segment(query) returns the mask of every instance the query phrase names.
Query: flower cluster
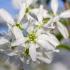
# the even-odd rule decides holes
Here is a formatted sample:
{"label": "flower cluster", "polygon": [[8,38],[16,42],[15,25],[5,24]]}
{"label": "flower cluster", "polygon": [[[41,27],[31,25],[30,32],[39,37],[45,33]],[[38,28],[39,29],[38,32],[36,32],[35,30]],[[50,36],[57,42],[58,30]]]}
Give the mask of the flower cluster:
{"label": "flower cluster", "polygon": [[[21,60],[22,61],[24,62],[24,58],[27,57],[28,59],[27,61],[31,60],[35,62],[38,61],[42,61],[46,63],[51,63],[54,51],[55,52],[59,52],[59,48],[58,50],[57,47],[60,43],[58,39],[56,37],[51,31],[56,29],[57,28],[61,34],[62,34],[64,38],[68,38],[69,36],[67,29],[60,21],[61,18],[69,18],[70,16],[70,10],[64,11],[63,13],[57,14],[58,6],[58,0],[51,0],[51,7],[53,14],[54,15],[50,15],[48,12],[48,10],[44,9],[43,5],[39,5],[41,6],[39,8],[35,8],[31,7],[31,5],[33,2],[33,0],[13,0],[14,5],[16,2],[16,5],[20,10],[17,16],[17,20],[15,21],[12,17],[6,10],[2,9],[0,9],[0,17],[5,21],[8,26],[10,31],[11,31],[15,38],[13,41],[11,41],[5,38],[1,38],[0,41],[0,45],[2,46],[4,44],[8,43],[9,45],[9,49],[5,50],[4,49],[0,49],[0,51],[2,51],[7,52],[5,53],[9,56],[18,56]],[[48,18],[48,22],[47,20]]]}

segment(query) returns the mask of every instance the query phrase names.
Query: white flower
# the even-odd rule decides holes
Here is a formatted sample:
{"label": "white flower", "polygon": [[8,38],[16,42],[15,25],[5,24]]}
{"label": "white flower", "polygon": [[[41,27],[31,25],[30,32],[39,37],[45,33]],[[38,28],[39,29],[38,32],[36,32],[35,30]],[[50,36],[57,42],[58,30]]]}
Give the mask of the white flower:
{"label": "white flower", "polygon": [[[57,52],[56,46],[58,46],[60,44],[56,37],[52,34],[49,33],[45,34],[41,34],[41,32],[37,30],[38,31],[33,32],[35,31],[29,31],[27,37],[26,36],[26,41],[24,43],[20,43],[19,41],[15,41],[14,43],[11,44],[15,46],[15,45],[22,47],[24,48],[22,49],[26,49],[20,53],[23,53],[24,51],[24,55],[28,56],[28,54],[31,58],[33,62],[34,60],[34,62],[38,60],[40,60],[46,63],[50,63],[52,61],[53,53],[53,52]],[[8,55],[11,56],[15,55],[19,55],[20,51],[16,49],[15,48],[14,52],[9,53]],[[38,51],[36,50],[39,49],[45,49],[45,51],[41,51],[42,50]],[[46,54],[46,57],[43,56],[43,52]],[[50,56],[49,54],[50,52]],[[20,58],[22,58],[21,56]],[[40,32],[40,33],[39,34],[39,32]],[[17,44],[18,42],[18,45]],[[41,56],[41,54],[42,54],[42,55]],[[48,56],[48,57],[47,58],[47,56]],[[43,58],[40,58],[41,57]]]}
{"label": "white flower", "polygon": [[39,22],[40,22],[44,19],[42,18],[48,17],[46,16],[47,12],[43,7],[42,4],[40,7],[32,10],[31,13],[34,13],[37,17]]}
{"label": "white flower", "polygon": [[[12,43],[11,42],[11,46],[17,46],[18,47],[19,46],[25,49],[25,51],[21,52],[22,54],[23,52],[27,55],[31,55],[30,56],[33,61],[36,61],[38,59],[43,61],[47,63],[50,63],[51,61],[50,57],[51,58],[48,53],[47,56],[49,56],[49,58],[42,56],[44,55],[38,54],[37,49],[40,48],[41,50],[41,48],[46,50],[47,54],[50,50],[51,54],[53,54],[53,52],[56,52],[56,46],[60,44],[56,37],[52,34],[48,33],[44,34],[42,34],[43,30],[42,29],[42,33],[40,29],[36,29],[36,27],[34,30],[34,25],[31,25],[29,26],[27,32],[28,30],[28,33],[25,39],[25,37],[24,37],[20,28],[19,27],[21,19],[20,21],[18,18],[17,23],[19,24],[16,24],[16,23],[9,13],[3,9],[0,9],[0,13],[3,13],[1,14],[0,15],[4,20],[5,21],[9,24],[12,32],[15,36],[16,39],[17,40]],[[9,56],[18,55],[21,53],[19,52],[21,51],[15,48],[16,49],[12,52],[8,54]],[[42,18],[37,19],[41,22],[42,22],[42,19],[47,16],[45,14],[46,14],[46,10],[44,15],[41,16],[41,15],[43,12],[43,8],[42,11],[39,16],[38,14],[38,17],[42,16],[40,17]],[[32,24],[33,22],[30,20],[29,22]],[[43,52],[41,51],[39,52],[43,54]],[[21,18],[20,15],[19,18]],[[30,18],[32,17],[27,17]],[[3,14],[4,12],[4,16]],[[43,58],[40,58],[41,57]]]}
{"label": "white flower", "polygon": [[16,8],[19,8],[20,12],[19,10],[18,18],[18,22],[20,22],[25,15],[27,16],[30,11],[30,5],[34,2],[36,1],[34,0],[12,0],[13,4]]}
{"label": "white flower", "polygon": [[[15,47],[14,50],[7,54],[8,55],[10,56],[17,55],[20,57],[21,60],[24,56],[30,57],[32,60],[32,61],[36,62],[34,61],[40,60],[46,63],[51,63],[54,51],[55,52],[59,52],[59,50],[55,48],[60,44],[60,43],[56,37],[52,34],[51,34],[49,30],[46,29],[46,30],[42,28],[46,26],[48,28],[54,29],[55,28],[53,24],[54,24],[55,21],[56,23],[56,25],[58,29],[64,37],[64,38],[68,38],[68,32],[64,25],[63,25],[59,22],[60,18],[64,17],[65,19],[65,15],[67,19],[68,18],[70,17],[70,16],[68,16],[66,15],[69,15],[69,11],[68,10],[65,14],[65,11],[62,15],[62,13],[59,15],[55,15],[57,14],[57,10],[58,6],[57,0],[52,0],[51,2],[52,10],[55,16],[54,17],[47,13],[49,12],[45,10],[41,4],[40,8],[36,8],[31,10],[29,10],[29,8],[32,2],[32,0],[23,0],[22,5],[20,5],[19,0],[17,0],[18,3],[16,4],[19,4],[20,8],[20,10],[18,16],[17,22],[15,21],[14,20],[10,14],[5,10],[4,9],[0,9],[0,17],[9,25],[10,29],[15,36],[16,40],[13,42],[11,42],[10,47]],[[22,24],[20,24],[22,19],[26,17],[27,19],[27,24],[28,24],[25,28],[20,25]],[[50,19],[47,24],[44,24],[43,21],[44,18],[50,18]],[[27,32],[26,35],[25,37],[24,34],[21,32],[25,30]],[[34,14],[36,17],[36,18],[33,16],[30,14]],[[49,24],[51,24],[51,27],[48,27]],[[57,4],[53,6],[53,3],[55,3]],[[23,57],[21,56],[22,54],[23,56]]]}
{"label": "white flower", "polygon": [[[53,29],[56,27],[57,27],[59,31],[63,36],[64,38],[68,38],[69,36],[67,29],[64,25],[60,23],[60,25],[58,25],[58,22],[61,22],[59,20],[62,18],[69,18],[70,16],[69,17],[70,13],[69,14],[70,10],[64,11],[65,12],[58,14],[60,15],[57,15],[58,5],[58,0],[52,0],[51,3],[51,7],[54,14],[54,16],[49,14],[48,15],[48,11],[44,9],[42,5],[41,4],[40,8],[38,8],[31,10],[31,14],[32,12],[36,17],[37,15],[37,19],[39,20],[36,20],[33,16],[32,19],[36,21],[35,22],[34,24],[39,26],[40,27],[46,28]],[[50,20],[46,23],[44,25],[43,20],[45,18],[50,18]],[[54,25],[55,22],[57,26]],[[62,27],[61,28],[61,29],[58,28]],[[54,4],[55,2],[55,6]],[[43,13],[45,14],[42,14]],[[49,27],[49,25],[50,25],[50,26]]]}
{"label": "white flower", "polygon": [[[23,46],[24,42],[25,42],[25,38],[21,30],[24,28],[21,25],[20,22],[19,23],[17,22],[12,18],[12,16],[5,10],[4,9],[0,9],[0,16],[4,20],[9,27],[10,31],[14,34],[15,37],[15,41],[14,42],[11,42],[5,39],[2,39],[0,40],[1,42],[0,42],[0,45],[4,44],[8,42],[9,43],[9,48],[10,48],[10,50],[9,49],[7,51],[9,50],[9,53],[7,53],[8,56],[19,55],[21,51],[23,50],[23,47],[20,47],[20,48],[22,48],[22,50],[19,49],[20,44],[22,44]],[[6,52],[6,50],[3,50],[4,52]],[[14,49],[12,49],[12,46]],[[14,50],[16,48],[16,50]],[[2,50],[1,50],[2,51]],[[11,50],[12,50],[12,51]]]}
{"label": "white flower", "polygon": [[[3,9],[0,9],[0,16],[9,26],[12,31],[12,32],[14,35],[15,36],[16,40],[21,40],[24,41],[25,40],[21,30],[20,30],[21,26],[20,26],[20,23],[17,22],[15,22],[15,20],[12,17],[6,10]],[[20,27],[20,28],[19,27]],[[19,35],[20,34],[20,35]]]}
{"label": "white flower", "polygon": [[[60,44],[59,41],[57,39],[53,34],[47,33],[47,34],[41,34],[41,32],[39,33],[38,29],[36,32],[32,31],[32,32],[29,31],[29,35],[27,36],[27,40],[29,41],[28,47],[27,48],[29,48],[29,54],[31,56],[31,58],[33,61],[36,61],[38,59],[44,61],[44,62],[49,63],[51,62],[51,59],[49,59],[50,57],[48,58],[41,55],[41,53],[43,54],[42,50],[41,52],[37,51],[38,48],[40,49],[42,48],[42,49],[45,49],[47,53],[50,51],[53,54],[53,52],[57,52],[55,51],[56,50],[56,46]],[[42,57],[43,59],[40,59],[40,57]],[[49,56],[49,54],[46,55]],[[37,53],[39,52],[40,54]],[[49,60],[49,62],[47,60]],[[42,60],[45,59],[45,60]],[[50,41],[50,40],[52,40]],[[41,56],[40,55],[41,55]]]}
{"label": "white flower", "polygon": [[[27,15],[28,21],[30,22],[28,24],[29,27],[28,27],[28,31],[30,31],[30,29],[34,29],[33,26],[37,29],[37,28],[45,28],[44,24],[45,26],[44,19],[46,19],[46,18],[53,18],[48,14],[48,11],[43,8],[43,5],[40,6],[39,8],[35,8],[35,9],[33,9],[30,11],[30,14]],[[46,26],[47,28],[46,30],[48,29],[49,30],[49,29],[54,29],[55,27],[53,25],[52,26]],[[42,14],[42,13],[44,13]],[[30,26],[32,26],[30,27]],[[32,27],[32,28],[31,27]],[[30,29],[29,29],[30,28]]]}
{"label": "white flower", "polygon": [[51,8],[54,15],[55,16],[53,16],[49,14],[51,17],[49,21],[47,22],[48,23],[43,26],[46,27],[50,24],[52,25],[53,23],[53,27],[55,22],[56,26],[56,27],[63,36],[64,38],[68,38],[69,36],[69,34],[67,28],[62,24],[61,23],[59,20],[62,18],[70,18],[70,10],[67,10],[63,12],[58,15],[57,13],[58,9],[58,0],[51,0]]}
{"label": "white flower", "polygon": [[47,17],[48,18],[52,17],[48,14],[47,15],[48,11],[43,8],[43,4],[42,6],[41,4],[39,8],[32,9],[31,12],[33,15],[34,13],[35,17],[36,15],[38,20],[35,21],[39,21],[35,24],[37,25],[41,23],[42,23],[43,19]]}

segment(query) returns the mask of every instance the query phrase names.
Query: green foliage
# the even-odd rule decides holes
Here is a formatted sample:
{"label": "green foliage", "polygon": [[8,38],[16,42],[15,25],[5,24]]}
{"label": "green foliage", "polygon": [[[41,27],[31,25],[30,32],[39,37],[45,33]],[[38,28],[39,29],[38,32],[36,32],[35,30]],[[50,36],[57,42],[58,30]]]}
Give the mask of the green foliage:
{"label": "green foliage", "polygon": [[59,41],[63,39],[63,36],[59,33],[57,34],[56,35],[56,36]]}
{"label": "green foliage", "polygon": [[22,24],[17,23],[16,25],[19,29],[23,30]]}
{"label": "green foliage", "polygon": [[43,18],[43,24],[46,24],[48,22],[50,18]]}
{"label": "green foliage", "polygon": [[25,57],[29,56],[29,48],[25,48],[24,53],[23,52],[24,56],[27,56]]}
{"label": "green foliage", "polygon": [[63,49],[69,51],[70,51],[70,46],[69,45],[61,44],[60,45],[56,47],[59,49]]}
{"label": "green foliage", "polygon": [[61,19],[60,22],[66,26],[70,25],[70,20],[68,19]]}

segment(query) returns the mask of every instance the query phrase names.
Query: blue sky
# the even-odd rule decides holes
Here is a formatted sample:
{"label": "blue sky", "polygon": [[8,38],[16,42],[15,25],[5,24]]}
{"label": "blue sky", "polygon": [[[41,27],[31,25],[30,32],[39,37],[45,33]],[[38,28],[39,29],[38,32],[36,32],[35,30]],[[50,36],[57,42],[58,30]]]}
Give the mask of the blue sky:
{"label": "blue sky", "polygon": [[11,1],[13,0],[0,0],[0,8],[3,8],[7,10],[7,11],[13,15],[13,17],[17,14],[18,10],[16,10],[13,6]]}

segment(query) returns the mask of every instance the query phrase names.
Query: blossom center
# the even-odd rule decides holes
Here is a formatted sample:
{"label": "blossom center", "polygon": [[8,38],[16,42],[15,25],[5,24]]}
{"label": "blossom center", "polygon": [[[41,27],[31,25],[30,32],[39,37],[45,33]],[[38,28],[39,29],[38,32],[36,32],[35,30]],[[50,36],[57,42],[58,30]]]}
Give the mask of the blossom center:
{"label": "blossom center", "polygon": [[31,12],[31,8],[29,7],[27,7],[25,11],[26,14]]}
{"label": "blossom center", "polygon": [[19,29],[23,30],[22,24],[16,23],[16,25]]}
{"label": "blossom center", "polygon": [[29,33],[28,37],[30,42],[35,42],[36,40],[36,33],[34,32],[30,32],[32,33]]}

